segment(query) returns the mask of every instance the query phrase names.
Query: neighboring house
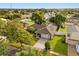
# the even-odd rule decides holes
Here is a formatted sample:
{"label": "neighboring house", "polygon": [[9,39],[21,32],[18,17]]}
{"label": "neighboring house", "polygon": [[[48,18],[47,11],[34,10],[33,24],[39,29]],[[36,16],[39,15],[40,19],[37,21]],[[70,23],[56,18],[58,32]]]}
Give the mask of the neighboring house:
{"label": "neighboring house", "polygon": [[44,16],[45,19],[49,19],[50,18],[50,14],[49,13],[45,13]]}
{"label": "neighboring house", "polygon": [[53,12],[50,13],[50,12],[46,13],[44,15],[45,20],[46,19],[50,19],[51,17],[55,17],[55,13]]}
{"label": "neighboring house", "polygon": [[29,19],[32,15],[32,13],[27,14],[23,15],[22,14],[22,19]]}
{"label": "neighboring house", "polygon": [[71,45],[75,46],[75,45],[79,44],[79,33],[77,32],[72,32],[72,33],[67,35],[67,37],[66,42]]}
{"label": "neighboring house", "polygon": [[7,23],[7,19],[1,18],[0,19],[0,20],[6,23]]}
{"label": "neighboring house", "polygon": [[54,12],[52,12],[52,17],[55,17],[56,15],[56,13]]}
{"label": "neighboring house", "polygon": [[73,23],[77,23],[79,20],[79,15],[74,15],[70,17],[68,21],[69,22]]}
{"label": "neighboring house", "polygon": [[50,39],[54,36],[54,32],[55,32],[57,27],[55,25],[51,24],[48,25],[42,24],[43,25],[35,24],[31,26],[36,29],[35,34],[36,32],[36,38],[39,38],[37,39],[41,38],[46,39]]}
{"label": "neighboring house", "polygon": [[8,37],[4,36],[1,36],[0,34],[0,39],[6,39]]}
{"label": "neighboring house", "polygon": [[67,14],[66,18],[67,16],[67,19],[71,18],[74,14]]}
{"label": "neighboring house", "polygon": [[20,21],[23,25],[26,30],[27,28],[28,27],[34,24],[34,22],[30,19],[24,19]]}
{"label": "neighboring house", "polygon": [[56,13],[54,12],[48,12],[44,14],[44,19],[46,20],[46,24],[50,24],[52,22],[49,21],[51,17],[55,17]]}
{"label": "neighboring house", "polygon": [[[79,49],[76,48],[79,46],[79,33],[77,32],[73,32],[69,34],[68,34],[66,38],[66,42],[68,45],[68,51],[69,49],[68,55],[77,55],[77,53],[79,53],[78,49],[79,51]],[[73,49],[70,48],[71,46],[72,48]],[[72,52],[71,53],[71,51],[72,51]]]}

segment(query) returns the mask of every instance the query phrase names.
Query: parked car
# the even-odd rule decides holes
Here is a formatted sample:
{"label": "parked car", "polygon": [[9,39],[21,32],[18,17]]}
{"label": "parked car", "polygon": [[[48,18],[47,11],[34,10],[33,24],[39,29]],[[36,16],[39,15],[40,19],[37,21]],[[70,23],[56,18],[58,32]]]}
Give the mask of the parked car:
{"label": "parked car", "polygon": [[79,56],[79,45],[76,45],[76,51]]}

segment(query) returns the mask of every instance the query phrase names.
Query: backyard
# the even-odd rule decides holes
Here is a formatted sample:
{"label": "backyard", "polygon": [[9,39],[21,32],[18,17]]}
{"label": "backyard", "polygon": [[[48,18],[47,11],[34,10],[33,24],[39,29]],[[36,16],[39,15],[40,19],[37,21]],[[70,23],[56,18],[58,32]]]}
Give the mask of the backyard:
{"label": "backyard", "polygon": [[51,46],[51,50],[59,53],[63,55],[67,55],[67,44],[65,43],[64,36],[54,36],[54,38],[53,39],[49,41]]}

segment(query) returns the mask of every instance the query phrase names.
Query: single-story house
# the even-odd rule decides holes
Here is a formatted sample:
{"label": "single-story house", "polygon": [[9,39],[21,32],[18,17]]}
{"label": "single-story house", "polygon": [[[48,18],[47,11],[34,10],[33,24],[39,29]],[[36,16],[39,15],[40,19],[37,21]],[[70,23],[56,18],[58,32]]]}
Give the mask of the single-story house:
{"label": "single-story house", "polygon": [[55,17],[55,14],[57,13],[53,12],[47,12],[49,13],[45,13],[44,16],[45,19],[50,19],[51,17]]}
{"label": "single-story house", "polygon": [[1,18],[0,19],[0,20],[6,23],[7,23],[7,19]]}
{"label": "single-story house", "polygon": [[78,40],[79,36],[79,32],[73,32],[67,35],[67,37],[66,42],[71,45],[75,45],[79,44],[79,38]]}
{"label": "single-story house", "polygon": [[41,24],[43,25],[35,24],[31,26],[36,29],[35,34],[36,32],[36,38],[40,39],[39,38],[47,39],[51,39],[53,36],[56,30],[57,26],[56,26],[52,24],[47,25],[43,24]]}
{"label": "single-story house", "polygon": [[77,14],[73,15],[73,16],[69,18],[68,22],[73,23],[77,23],[79,20],[79,15],[75,15]]}
{"label": "single-story house", "polygon": [[34,22],[30,19],[22,19],[20,22],[22,23],[25,29],[28,29],[26,28],[34,24]]}
{"label": "single-story house", "polygon": [[23,16],[20,18],[25,19],[29,19],[32,15],[32,13],[28,13],[30,14],[21,15]]}
{"label": "single-story house", "polygon": [[0,34],[0,39],[6,39],[8,37],[4,36],[1,36]]}

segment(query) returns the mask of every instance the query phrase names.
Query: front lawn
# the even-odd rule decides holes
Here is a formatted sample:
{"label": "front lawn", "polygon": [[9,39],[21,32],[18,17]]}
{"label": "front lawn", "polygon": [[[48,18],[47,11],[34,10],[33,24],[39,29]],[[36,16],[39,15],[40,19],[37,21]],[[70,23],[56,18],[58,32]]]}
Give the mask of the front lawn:
{"label": "front lawn", "polygon": [[59,53],[63,55],[67,55],[67,45],[64,41],[63,43],[64,39],[64,36],[54,36],[54,38],[53,39],[49,41],[51,46],[51,50],[52,50]]}

